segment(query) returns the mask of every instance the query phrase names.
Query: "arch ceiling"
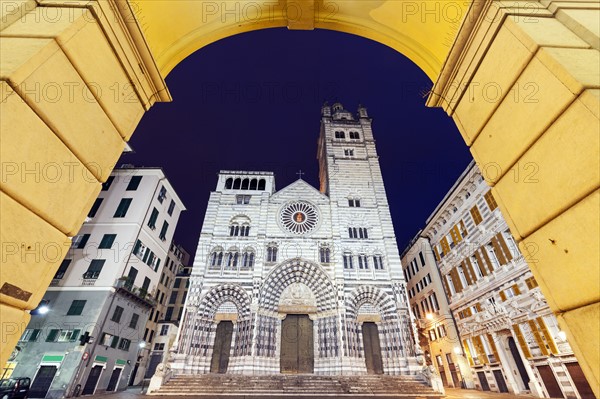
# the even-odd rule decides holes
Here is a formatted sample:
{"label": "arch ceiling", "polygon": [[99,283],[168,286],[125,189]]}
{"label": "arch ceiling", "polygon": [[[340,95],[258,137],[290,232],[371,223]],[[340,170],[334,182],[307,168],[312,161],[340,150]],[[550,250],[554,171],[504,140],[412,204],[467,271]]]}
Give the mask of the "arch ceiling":
{"label": "arch ceiling", "polygon": [[164,78],[180,62],[193,52],[215,41],[240,33],[267,28],[286,27],[299,30],[328,29],[358,35],[384,44],[398,51],[410,59],[426,73],[432,81],[436,81],[454,40],[459,27],[472,1],[456,2],[443,1],[383,0],[253,0],[130,0],[132,11],[135,15]]}

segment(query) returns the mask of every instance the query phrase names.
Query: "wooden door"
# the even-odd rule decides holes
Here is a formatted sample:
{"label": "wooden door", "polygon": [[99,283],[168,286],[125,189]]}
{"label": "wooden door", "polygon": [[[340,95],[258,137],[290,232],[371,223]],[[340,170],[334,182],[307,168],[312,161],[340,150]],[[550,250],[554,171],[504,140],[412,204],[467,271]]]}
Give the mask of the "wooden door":
{"label": "wooden door", "polygon": [[229,360],[233,330],[233,323],[230,321],[221,321],[217,326],[217,327],[213,349],[210,372],[213,373],[219,373],[223,374],[227,372]]}
{"label": "wooden door", "polygon": [[288,314],[282,322],[281,342],[280,363],[280,373],[301,374],[308,374],[313,373],[314,369],[313,323],[307,315]]}
{"label": "wooden door", "polygon": [[594,399],[595,396],[587,380],[584,375],[582,370],[580,366],[576,361],[572,363],[567,363],[566,367],[582,399]]}
{"label": "wooden door", "polygon": [[548,393],[550,398],[564,398],[562,391],[550,367],[551,366],[539,366],[537,367],[545,387]]}
{"label": "wooden door", "polygon": [[365,322],[362,326],[363,343],[364,347],[366,368],[368,374],[383,374],[383,367],[381,350],[378,329],[377,325],[372,322]]}

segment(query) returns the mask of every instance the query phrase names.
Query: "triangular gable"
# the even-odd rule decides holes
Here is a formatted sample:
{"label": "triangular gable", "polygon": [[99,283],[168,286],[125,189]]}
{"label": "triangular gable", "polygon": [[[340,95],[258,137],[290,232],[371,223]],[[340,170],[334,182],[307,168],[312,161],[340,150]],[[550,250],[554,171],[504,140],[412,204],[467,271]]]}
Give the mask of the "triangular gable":
{"label": "triangular gable", "polygon": [[280,190],[276,192],[271,196],[271,200],[279,200],[277,199],[285,200],[289,199],[290,195],[294,200],[300,195],[305,199],[311,199],[315,201],[329,201],[329,197],[325,195],[302,179],[299,179],[294,182]]}

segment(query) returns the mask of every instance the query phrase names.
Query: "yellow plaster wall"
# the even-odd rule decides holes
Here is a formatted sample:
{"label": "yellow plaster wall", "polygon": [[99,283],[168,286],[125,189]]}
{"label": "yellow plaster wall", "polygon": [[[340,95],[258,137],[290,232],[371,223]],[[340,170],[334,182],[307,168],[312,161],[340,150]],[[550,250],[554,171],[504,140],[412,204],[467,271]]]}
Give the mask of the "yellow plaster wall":
{"label": "yellow plaster wall", "polygon": [[311,29],[311,24],[300,20],[306,18],[306,13],[314,13],[314,27],[335,30],[370,38],[397,50],[413,61],[434,81],[439,74],[460,25],[467,14],[469,2],[389,0],[332,1],[327,0],[301,1],[228,1],[220,2],[197,0],[132,0],[132,9],[140,24],[161,72],[165,76],[182,60],[193,52],[220,39],[244,32],[261,29],[288,26],[292,29]]}

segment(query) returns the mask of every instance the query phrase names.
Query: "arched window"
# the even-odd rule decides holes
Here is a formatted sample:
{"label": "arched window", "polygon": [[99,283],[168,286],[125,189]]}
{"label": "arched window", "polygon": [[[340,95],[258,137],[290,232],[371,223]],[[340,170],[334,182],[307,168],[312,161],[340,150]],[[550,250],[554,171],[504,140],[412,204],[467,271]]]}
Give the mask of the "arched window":
{"label": "arched window", "polygon": [[359,132],[353,131],[352,130],[349,134],[350,139],[355,140],[359,140],[360,138]]}
{"label": "arched window", "polygon": [[236,178],[234,181],[233,185],[233,189],[240,189],[241,184],[241,180],[240,178]]}
{"label": "arched window", "polygon": [[343,263],[344,269],[348,269],[349,270],[354,268],[353,265],[353,260],[352,253],[350,252],[345,252],[343,255]]}
{"label": "arched window", "polygon": [[250,185],[249,189],[251,190],[255,190],[257,189],[257,185],[258,183],[257,179],[253,179],[250,181]]}
{"label": "arched window", "polygon": [[320,249],[320,262],[323,263],[329,263],[330,261],[330,257],[331,251],[329,247],[323,246]]}
{"label": "arched window", "polygon": [[266,186],[266,183],[265,179],[260,179],[258,183],[258,190],[265,190]]}
{"label": "arched window", "polygon": [[240,234],[240,226],[236,223],[230,225],[230,236],[239,236]]}
{"label": "arched window", "polygon": [[249,234],[250,226],[248,225],[243,225],[245,226],[241,226],[240,232],[240,236],[244,236],[245,237],[249,236]]}
{"label": "arched window", "polygon": [[214,249],[210,256],[209,263],[210,268],[220,268],[222,264],[223,258],[223,252],[221,248],[218,248]]}
{"label": "arched window", "polygon": [[272,263],[277,262],[278,248],[277,246],[272,244],[267,247],[267,255],[266,262]]}
{"label": "arched window", "polygon": [[383,259],[382,255],[376,254],[374,255],[373,256],[373,261],[374,269],[377,270],[382,270],[384,269],[383,264]]}
{"label": "arched window", "polygon": [[225,185],[225,189],[231,189],[233,185],[233,178],[228,178],[226,181]]}
{"label": "arched window", "polygon": [[248,190],[249,186],[249,180],[250,179],[246,178],[242,180],[241,187],[242,190]]}
{"label": "arched window", "polygon": [[359,269],[369,269],[368,259],[366,255],[362,254],[361,253],[358,257],[358,261]]}
{"label": "arched window", "polygon": [[243,253],[242,260],[242,267],[245,268],[252,268],[254,265],[254,259],[255,257],[254,252],[250,251],[251,250],[247,250]]}
{"label": "arched window", "polygon": [[239,253],[235,250],[230,250],[226,255],[226,262],[225,267],[229,269],[232,269],[237,268],[238,264]]}

